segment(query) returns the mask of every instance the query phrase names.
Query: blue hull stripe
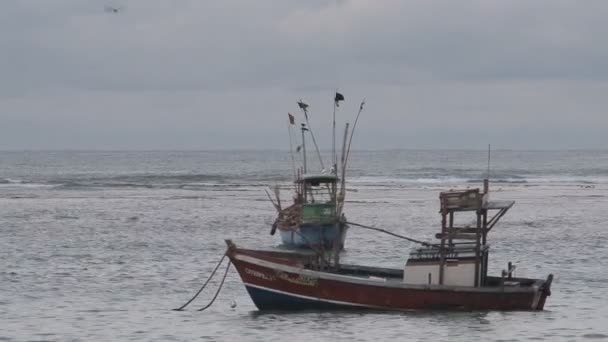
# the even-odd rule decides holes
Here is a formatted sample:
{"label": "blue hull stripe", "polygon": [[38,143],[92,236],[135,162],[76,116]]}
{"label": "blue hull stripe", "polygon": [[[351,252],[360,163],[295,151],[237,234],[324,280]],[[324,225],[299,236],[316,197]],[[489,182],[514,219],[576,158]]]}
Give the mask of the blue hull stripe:
{"label": "blue hull stripe", "polygon": [[280,293],[270,291],[251,286],[245,286],[250,296],[258,309],[263,310],[346,310],[361,309],[361,308],[345,305],[341,305],[314,300],[296,297]]}

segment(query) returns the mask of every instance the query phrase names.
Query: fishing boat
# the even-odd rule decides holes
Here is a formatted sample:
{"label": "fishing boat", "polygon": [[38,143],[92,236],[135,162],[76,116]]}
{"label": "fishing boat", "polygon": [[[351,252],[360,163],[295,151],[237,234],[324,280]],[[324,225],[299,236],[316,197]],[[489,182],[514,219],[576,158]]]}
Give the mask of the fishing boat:
{"label": "fishing boat", "polygon": [[[240,248],[228,239],[226,254],[237,270],[252,300],[260,310],[321,310],[344,309],[405,310],[543,310],[547,296],[551,294],[552,273],[545,279],[514,277],[515,266],[511,264],[497,276],[488,275],[489,246],[487,242],[487,235],[500,219],[513,205],[515,201],[490,201],[486,179],[483,192],[478,189],[441,192],[440,196],[441,232],[436,235],[439,243],[425,243],[411,251],[403,269],[343,264],[339,263],[339,252],[331,255],[317,252],[269,251]],[[473,226],[456,226],[454,216],[473,212],[475,220]]]}
{"label": "fishing boat", "polygon": [[[301,143],[295,151],[301,153],[302,167],[296,167],[292,147],[291,152],[294,171],[294,186],[293,203],[287,207],[282,208],[278,188],[275,188],[275,200],[268,194],[269,198],[277,210],[277,215],[270,232],[272,236],[278,231],[283,245],[287,247],[310,249],[334,249],[339,251],[343,249],[348,228],[343,210],[345,195],[345,187],[346,169],[354,128],[363,109],[364,102],[361,103],[352,131],[349,132],[349,123],[345,127],[341,156],[339,166],[335,145],[335,114],[339,102],[344,100],[344,95],[336,93],[334,104],[333,127],[332,165],[329,171],[325,170],[323,161],[312,130],[310,126],[308,105],[300,100],[297,104],[304,114],[305,122],[300,124],[301,138]],[[320,172],[310,172],[307,161],[306,138],[309,134],[312,139],[321,168]],[[289,114],[290,148],[292,144],[292,125],[296,125],[294,115]]]}

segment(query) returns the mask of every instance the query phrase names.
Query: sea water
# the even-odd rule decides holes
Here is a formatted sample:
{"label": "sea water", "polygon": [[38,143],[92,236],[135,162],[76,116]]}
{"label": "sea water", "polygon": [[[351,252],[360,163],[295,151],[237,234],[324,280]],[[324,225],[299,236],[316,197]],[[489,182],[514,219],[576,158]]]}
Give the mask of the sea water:
{"label": "sea water", "polygon": [[[517,265],[516,276],[544,278],[551,272],[556,276],[543,312],[306,312],[302,313],[258,312],[233,268],[215,304],[203,312],[194,311],[211,300],[219,281],[219,276],[185,312],[171,311],[192,297],[221,258],[227,238],[247,247],[268,248],[280,245],[279,237],[269,235],[275,212],[263,189],[280,185],[283,201],[289,201],[293,169],[288,151],[119,152],[0,152],[0,341],[113,341],[134,340],[157,341],[332,341],[336,340],[515,341],[575,341],[608,339],[608,151],[497,151],[492,151],[489,173],[493,199],[515,199],[516,204],[490,233],[490,274],[499,274],[509,261]],[[350,221],[378,227],[421,240],[432,241],[440,226],[438,195],[441,190],[479,187],[489,171],[486,151],[353,151],[348,167],[345,212]],[[402,268],[413,243],[354,227],[348,231],[344,262]],[[310,169],[321,171],[310,154]]]}

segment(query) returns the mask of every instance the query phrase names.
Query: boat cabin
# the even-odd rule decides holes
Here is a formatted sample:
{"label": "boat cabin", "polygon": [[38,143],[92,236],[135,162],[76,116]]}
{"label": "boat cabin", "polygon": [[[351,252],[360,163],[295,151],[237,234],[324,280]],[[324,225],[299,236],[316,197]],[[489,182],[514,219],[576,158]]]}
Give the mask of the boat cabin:
{"label": "boat cabin", "polygon": [[[477,284],[484,284],[487,266],[489,246],[485,245],[481,246],[480,269],[482,270],[476,277],[476,265],[478,261],[474,244],[452,246],[444,255],[445,259],[443,274],[443,285],[456,286],[468,286],[473,287]],[[412,251],[406,264],[404,274],[404,282],[408,284],[427,285],[439,285],[442,260],[442,254],[438,248],[434,247],[424,247]]]}
{"label": "boat cabin", "polygon": [[335,223],[337,219],[336,199],[338,176],[331,174],[309,174],[303,176],[297,181],[298,191],[302,205],[302,224],[330,224]]}

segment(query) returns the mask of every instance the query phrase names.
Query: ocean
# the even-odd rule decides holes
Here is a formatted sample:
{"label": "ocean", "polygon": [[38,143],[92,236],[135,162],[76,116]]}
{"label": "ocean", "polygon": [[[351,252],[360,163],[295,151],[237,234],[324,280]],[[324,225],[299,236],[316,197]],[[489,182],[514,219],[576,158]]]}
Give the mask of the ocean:
{"label": "ocean", "polygon": [[[510,260],[517,266],[516,276],[544,278],[551,272],[556,276],[543,312],[306,312],[300,313],[258,312],[233,268],[217,300],[207,311],[197,312],[213,296],[217,282],[213,282],[185,312],[171,311],[191,299],[224,253],[226,238],[248,247],[269,248],[280,245],[279,237],[269,235],[275,213],[263,189],[279,184],[282,197],[287,202],[294,169],[288,151],[106,151],[30,151],[0,152],[0,341],[330,341],[406,340],[411,341],[567,341],[608,340],[608,271],[608,151],[492,151],[489,176],[493,199],[515,199],[516,204],[490,233],[490,274],[499,274]],[[439,191],[480,186],[488,167],[487,151],[431,150],[389,150],[385,151],[354,151],[347,175],[346,215],[350,221],[379,227],[420,240],[431,240],[440,228]],[[413,243],[354,227],[349,230],[343,260],[350,263],[403,267]],[[311,169],[321,169],[310,154]]]}

